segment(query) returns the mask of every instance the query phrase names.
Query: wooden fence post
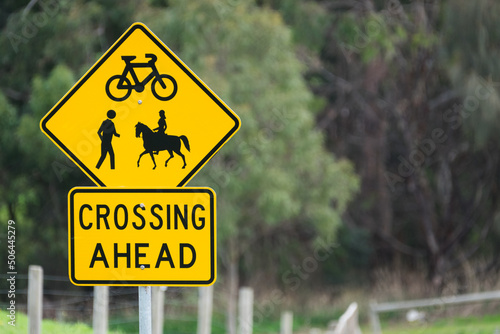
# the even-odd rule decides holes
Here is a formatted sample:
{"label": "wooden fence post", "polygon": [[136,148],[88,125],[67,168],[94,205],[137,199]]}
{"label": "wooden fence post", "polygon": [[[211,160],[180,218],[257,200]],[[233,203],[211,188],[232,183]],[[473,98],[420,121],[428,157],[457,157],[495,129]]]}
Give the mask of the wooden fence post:
{"label": "wooden fence post", "polygon": [[376,307],[377,307],[377,302],[375,301],[370,301],[369,306],[369,316],[371,324],[373,334],[380,334],[382,333],[381,328],[381,326]]}
{"label": "wooden fence post", "polygon": [[248,287],[241,287],[239,293],[239,319],[238,334],[252,334],[253,328],[253,289]]}
{"label": "wooden fence post", "polygon": [[39,266],[35,265],[29,265],[28,284],[28,322],[29,334],[41,334],[41,327],[43,312],[43,268]]}
{"label": "wooden fence post", "polygon": [[280,334],[292,334],[293,328],[293,313],[290,311],[285,311],[281,313],[280,330]]}
{"label": "wooden fence post", "polygon": [[197,334],[211,334],[211,327],[213,304],[213,285],[209,286],[199,287],[198,314]]}
{"label": "wooden fence post", "polygon": [[356,302],[352,302],[349,306],[345,313],[340,317],[337,325],[332,334],[361,334],[361,331],[359,327],[359,321],[358,323],[359,313],[358,306]]}
{"label": "wooden fence post", "polygon": [[109,294],[109,286],[94,286],[93,315],[93,328],[94,334],[107,334],[108,330],[108,316]]}
{"label": "wooden fence post", "polygon": [[163,334],[164,312],[164,297],[166,288],[162,286],[153,286],[152,289],[152,334]]}

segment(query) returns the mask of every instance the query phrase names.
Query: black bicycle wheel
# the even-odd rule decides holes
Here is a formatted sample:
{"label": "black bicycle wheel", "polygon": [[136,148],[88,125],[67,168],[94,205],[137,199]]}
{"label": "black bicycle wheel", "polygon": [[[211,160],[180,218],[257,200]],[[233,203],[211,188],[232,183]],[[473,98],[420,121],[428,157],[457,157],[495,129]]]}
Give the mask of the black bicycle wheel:
{"label": "black bicycle wheel", "polygon": [[[115,101],[123,101],[129,97],[131,93],[132,88],[129,79],[126,78],[121,75],[114,75],[107,81],[105,89],[106,89],[106,93],[109,98]],[[122,96],[115,96],[118,94],[113,95],[110,90],[112,87],[114,92],[118,92],[122,91],[126,93]],[[119,80],[123,80],[127,87],[126,89],[124,88],[118,88],[118,83],[121,81]]]}
{"label": "black bicycle wheel", "polygon": [[[162,74],[154,78],[151,86],[153,95],[158,99],[164,101],[170,100],[171,99],[176,95],[177,91],[177,85],[176,80],[171,76],[166,74]],[[159,84],[158,78],[161,78],[165,85],[166,85],[166,89],[162,88],[160,83],[160,88],[162,95],[158,94],[156,89],[157,89],[156,83],[157,84]]]}

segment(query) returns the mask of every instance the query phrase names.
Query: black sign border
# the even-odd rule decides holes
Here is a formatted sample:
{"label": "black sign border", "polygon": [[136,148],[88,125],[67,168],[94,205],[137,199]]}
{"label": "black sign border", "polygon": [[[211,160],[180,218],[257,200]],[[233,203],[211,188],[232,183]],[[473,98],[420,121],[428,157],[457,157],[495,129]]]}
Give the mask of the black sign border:
{"label": "black sign border", "polygon": [[97,70],[135,30],[139,29],[145,34],[187,75],[231,118],[235,123],[233,127],[217,144],[190,172],[176,187],[183,187],[201,168],[228,140],[240,127],[240,120],[229,108],[225,106],[217,96],[201,82],[201,79],[197,78],[169,49],[165,47],[158,37],[153,34],[141,23],[134,23],[101,58],[73,87],[42,120],[40,125],[43,131],[89,176],[96,185],[106,188],[106,185],[79,159],[48,129],[47,123],[55,114]]}
{"label": "black sign border", "polygon": [[[150,286],[154,285],[167,286],[206,286],[211,285],[215,282],[216,276],[215,267],[216,269],[216,253],[215,249],[216,241],[215,233],[216,223],[216,213],[215,192],[210,188],[180,188],[162,189],[150,188],[146,189],[132,188],[109,188],[87,187],[78,187],[70,190],[68,197],[69,233],[69,254],[68,258],[69,262],[69,276],[71,282],[76,285],[89,286],[101,285],[120,286]],[[201,193],[208,194],[210,198],[210,234],[211,238],[210,253],[211,259],[210,278],[207,280],[134,280],[124,281],[102,280],[80,280],[75,277],[75,255],[74,234],[75,230],[74,225],[74,219],[75,215],[74,208],[74,196],[79,193],[174,193]]]}

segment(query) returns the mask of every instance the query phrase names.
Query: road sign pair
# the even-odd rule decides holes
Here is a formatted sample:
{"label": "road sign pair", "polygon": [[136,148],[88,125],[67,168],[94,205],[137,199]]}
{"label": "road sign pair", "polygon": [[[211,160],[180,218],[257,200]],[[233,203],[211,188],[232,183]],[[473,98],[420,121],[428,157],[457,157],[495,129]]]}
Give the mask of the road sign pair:
{"label": "road sign pair", "polygon": [[239,117],[165,45],[142,23],[134,23],[47,114],[41,121],[41,130],[99,186],[108,188],[74,188],[69,195],[69,269],[72,282],[78,285],[206,285],[214,283],[216,262],[215,193],[207,188],[170,188],[184,186],[236,132],[240,126]]}

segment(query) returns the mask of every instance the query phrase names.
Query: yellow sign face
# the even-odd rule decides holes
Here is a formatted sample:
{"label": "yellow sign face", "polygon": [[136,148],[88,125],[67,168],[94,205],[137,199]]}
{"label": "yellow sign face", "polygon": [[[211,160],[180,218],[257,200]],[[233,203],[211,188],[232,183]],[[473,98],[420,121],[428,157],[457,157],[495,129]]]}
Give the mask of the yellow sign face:
{"label": "yellow sign face", "polygon": [[84,285],[147,286],[156,285],[181,286],[201,286],[214,284],[216,277],[216,220],[215,193],[209,188],[138,189],[116,188],[76,187],[69,192],[69,277],[74,285]]}
{"label": "yellow sign face", "polygon": [[142,23],[134,23],[123,35],[46,115],[41,122],[41,130],[99,186],[116,187],[173,187],[185,185],[200,169],[234,134],[240,128],[240,121],[237,115],[221,100],[164,44]]}

